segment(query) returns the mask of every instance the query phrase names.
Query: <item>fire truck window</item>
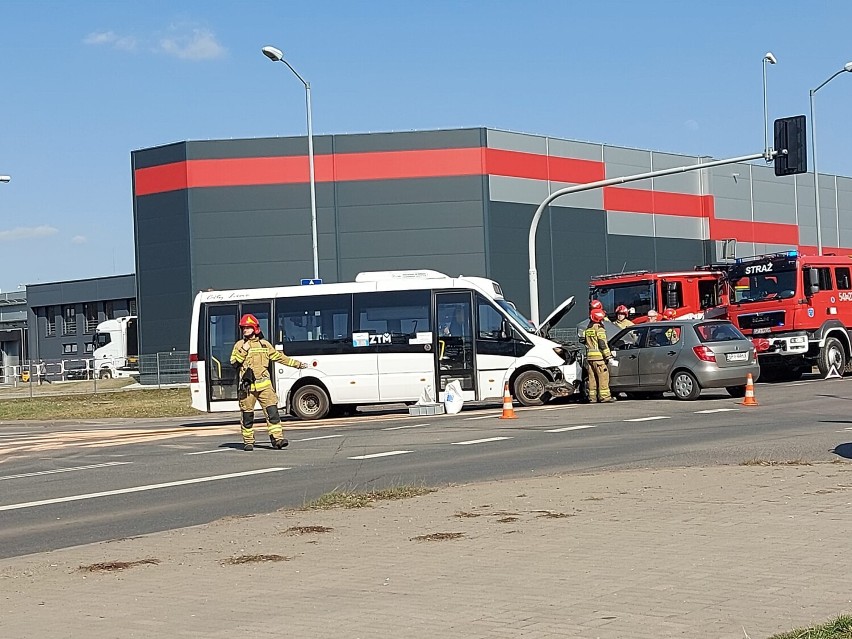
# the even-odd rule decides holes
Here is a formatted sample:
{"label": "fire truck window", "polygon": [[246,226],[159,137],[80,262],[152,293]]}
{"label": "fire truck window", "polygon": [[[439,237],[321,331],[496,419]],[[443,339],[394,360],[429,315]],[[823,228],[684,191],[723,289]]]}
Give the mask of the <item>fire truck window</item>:
{"label": "fire truck window", "polygon": [[846,267],[837,267],[835,270],[835,276],[838,290],[848,290],[852,289],[852,278],[850,278],[850,268]]}
{"label": "fire truck window", "polygon": [[717,286],[715,281],[709,280],[711,281],[699,281],[698,286],[700,309],[703,310],[713,307],[718,306],[718,295]]}
{"label": "fire truck window", "polygon": [[663,282],[663,293],[666,307],[676,309],[683,307],[683,289],[682,282]]}
{"label": "fire truck window", "polygon": [[817,269],[818,273],[819,283],[819,287],[820,291],[831,290],[833,289],[831,274],[831,269],[827,267],[822,267]]}

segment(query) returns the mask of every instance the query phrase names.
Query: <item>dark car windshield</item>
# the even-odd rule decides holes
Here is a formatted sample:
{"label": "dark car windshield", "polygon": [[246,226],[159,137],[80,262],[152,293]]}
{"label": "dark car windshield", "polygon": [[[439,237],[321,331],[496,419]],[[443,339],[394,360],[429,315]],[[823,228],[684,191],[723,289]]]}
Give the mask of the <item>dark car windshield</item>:
{"label": "dark car windshield", "polygon": [[631,308],[636,315],[646,315],[649,310],[655,307],[654,285],[650,280],[632,283],[592,286],[590,290],[590,300],[599,300],[608,312],[614,312],[614,309],[621,305]]}
{"label": "dark car windshield", "polygon": [[707,323],[695,325],[694,329],[701,343],[732,341],[747,339],[736,327],[729,323],[726,322],[722,323]]}

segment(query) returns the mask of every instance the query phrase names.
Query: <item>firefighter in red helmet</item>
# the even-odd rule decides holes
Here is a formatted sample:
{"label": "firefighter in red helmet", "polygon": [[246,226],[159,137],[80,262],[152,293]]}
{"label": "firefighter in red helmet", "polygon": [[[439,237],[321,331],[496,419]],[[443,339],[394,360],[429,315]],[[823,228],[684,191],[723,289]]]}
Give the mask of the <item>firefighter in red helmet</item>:
{"label": "firefighter in red helmet", "polygon": [[270,343],[263,338],[258,319],[253,314],[244,314],[239,323],[243,336],[233,347],[230,363],[237,370],[240,387],[238,396],[241,412],[241,431],[245,451],[252,451],[254,446],[254,409],[258,401],[264,411],[271,444],[273,448],[281,449],[287,446],[289,442],[284,436],[278,409],[278,398],[273,387],[269,372],[270,362],[276,362],[295,368],[305,369],[308,365],[288,357],[274,348]]}
{"label": "firefighter in red helmet", "polygon": [[616,320],[613,322],[619,329],[623,329],[635,325],[632,321],[627,318],[629,313],[628,308],[624,305],[619,305],[615,310],[616,316]]}
{"label": "firefighter in red helmet", "polygon": [[614,364],[614,359],[608,346],[606,331],[602,324],[607,315],[603,309],[593,309],[590,313],[590,323],[583,335],[583,341],[586,347],[586,363],[588,375],[588,386],[589,398],[591,402],[609,403],[617,401],[611,394],[609,387],[609,377],[608,364]]}

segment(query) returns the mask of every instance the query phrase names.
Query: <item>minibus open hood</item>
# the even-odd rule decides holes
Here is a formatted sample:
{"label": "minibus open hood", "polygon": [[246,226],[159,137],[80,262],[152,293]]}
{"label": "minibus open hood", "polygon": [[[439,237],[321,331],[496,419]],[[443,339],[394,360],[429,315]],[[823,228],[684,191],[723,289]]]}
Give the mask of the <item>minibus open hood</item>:
{"label": "minibus open hood", "polygon": [[566,299],[553,310],[538,327],[537,334],[543,337],[547,337],[552,327],[559,323],[564,316],[574,307],[576,297],[572,296]]}

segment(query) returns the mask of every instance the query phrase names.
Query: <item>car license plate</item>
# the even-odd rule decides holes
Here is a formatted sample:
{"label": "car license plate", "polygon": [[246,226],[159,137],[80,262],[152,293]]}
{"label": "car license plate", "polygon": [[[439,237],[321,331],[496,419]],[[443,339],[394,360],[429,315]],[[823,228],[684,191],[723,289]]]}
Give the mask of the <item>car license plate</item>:
{"label": "car license plate", "polygon": [[753,334],[757,335],[762,334],[767,334],[771,332],[771,331],[770,327],[764,327],[760,328],[756,328],[752,330]]}
{"label": "car license plate", "polygon": [[748,355],[747,351],[742,353],[730,353],[726,355],[726,360],[730,362],[737,361],[745,361],[748,359]]}

